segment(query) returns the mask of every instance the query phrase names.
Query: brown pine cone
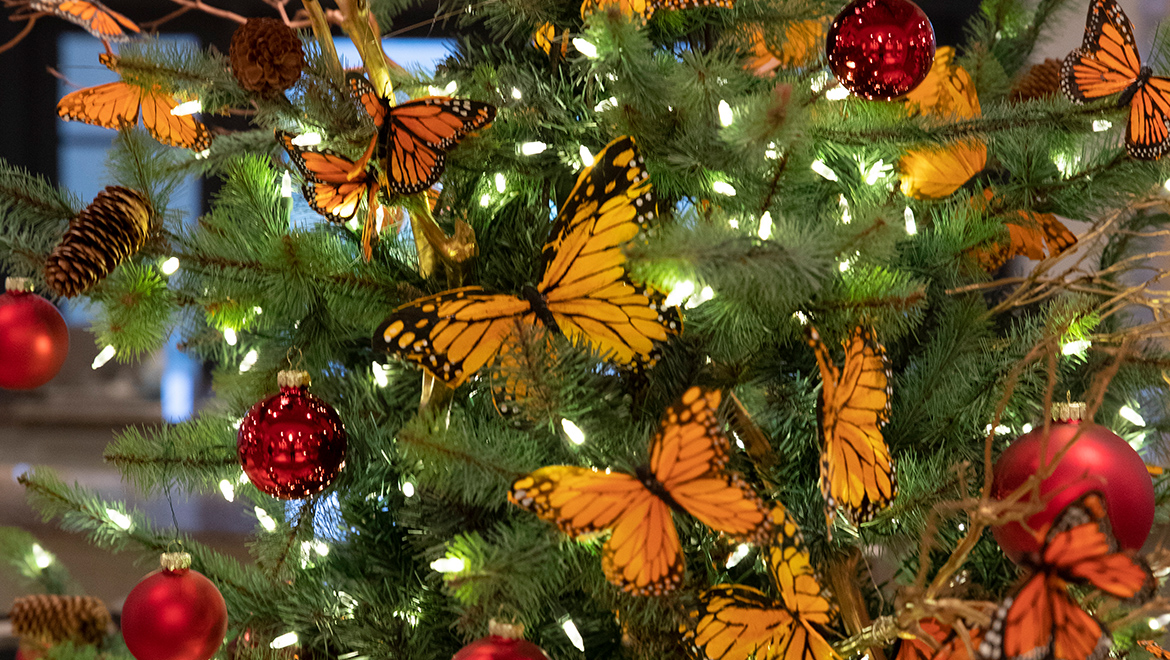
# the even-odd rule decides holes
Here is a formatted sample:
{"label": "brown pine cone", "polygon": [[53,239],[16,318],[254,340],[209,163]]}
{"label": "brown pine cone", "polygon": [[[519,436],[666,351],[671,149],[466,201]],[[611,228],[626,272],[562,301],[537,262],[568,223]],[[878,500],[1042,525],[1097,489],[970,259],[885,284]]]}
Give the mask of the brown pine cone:
{"label": "brown pine cone", "polygon": [[1055,96],[1060,91],[1060,74],[1063,60],[1048,58],[1043,62],[1031,67],[1014,82],[1009,94],[1009,101],[1015,103]]}
{"label": "brown pine cone", "polygon": [[69,228],[46,260],[46,281],[57,296],[72,297],[87,292],[119,264],[142,247],[147,235],[152,211],[144,194],[119,186],[109,186],[98,194],[90,204],[70,222]]}
{"label": "brown pine cone", "polygon": [[111,620],[110,613],[100,599],[86,596],[32,595],[15,599],[10,615],[14,633],[23,640],[51,645],[68,640],[92,646],[100,643],[107,633]]}
{"label": "brown pine cone", "polygon": [[231,40],[229,54],[233,74],[244,89],[266,96],[275,95],[292,86],[300,77],[304,60],[302,45],[296,33],[280,20],[273,18],[251,18],[234,32]]}

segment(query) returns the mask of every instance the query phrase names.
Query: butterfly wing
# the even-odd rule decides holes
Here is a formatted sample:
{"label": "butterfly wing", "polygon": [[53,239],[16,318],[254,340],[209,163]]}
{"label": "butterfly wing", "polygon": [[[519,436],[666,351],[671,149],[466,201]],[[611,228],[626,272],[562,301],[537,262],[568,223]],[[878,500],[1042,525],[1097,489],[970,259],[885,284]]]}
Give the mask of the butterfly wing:
{"label": "butterfly wing", "polygon": [[595,157],[594,165],[582,172],[560,211],[542,255],[544,269],[538,288],[561,331],[571,338],[583,340],[618,363],[654,362],[655,344],[682,330],[677,310],[664,306],[665,296],[654,290],[633,284],[626,271],[623,246],[635,237],[653,214],[654,204],[647,174],[632,137],[617,138]]}
{"label": "butterfly wing", "polygon": [[372,119],[376,127],[381,128],[384,123],[389,107],[385,100],[379,95],[366,77],[359,73],[350,72],[346,76],[346,80],[352,92]]}
{"label": "butterfly wing", "polygon": [[741,476],[723,470],[728,461],[729,442],[721,429],[716,413],[721,397],[717,390],[704,392],[700,387],[692,387],[684,393],[679,402],[667,409],[659,430],[651,444],[650,472],[676,503],[707,526],[741,540],[764,541],[772,528],[770,512],[761,499]]}
{"label": "butterfly wing", "polygon": [[45,0],[31,2],[29,7],[36,10],[48,12],[78,25],[97,38],[115,42],[126,41],[131,37],[129,33],[140,33],[140,28],[132,21],[123,15],[112,10],[95,0]]}
{"label": "butterfly wing", "polygon": [[1063,62],[1061,72],[1061,88],[1070,99],[1078,103],[1124,91],[1137,80],[1141,72],[1141,62],[1137,51],[1131,23],[1115,0],[1092,0],[1089,10],[1084,40],[1081,47],[1071,52]]}
{"label": "butterfly wing", "polygon": [[143,91],[140,96],[141,111],[144,126],[151,135],[162,144],[191,149],[199,153],[210,148],[212,138],[210,133],[204,124],[194,119],[193,115],[173,115],[172,111],[178,104],[174,99],[157,87],[149,91]]}
{"label": "butterfly wing", "polygon": [[58,115],[65,120],[82,122],[106,128],[119,129],[124,125],[133,125],[137,122],[142,92],[140,88],[119,81],[81,89],[67,94],[57,104]]}
{"label": "butterfly wing", "polygon": [[1126,131],[1126,144],[1128,153],[1133,157],[1144,160],[1156,160],[1170,150],[1170,128],[1167,123],[1170,116],[1170,79],[1158,77],[1150,77],[1144,85],[1137,89],[1131,101]]}
{"label": "butterfly wing", "polygon": [[1090,492],[1066,508],[1049,530],[1039,564],[1069,581],[1085,582],[1119,599],[1143,599],[1152,595],[1154,580],[1148,568],[1130,554],[1121,552],[1109,529],[1104,500],[1098,492]]}
{"label": "butterfly wing", "polygon": [[785,607],[803,621],[826,625],[836,616],[836,609],[828,598],[813,566],[801,532],[795,521],[781,504],[775,504],[771,515],[777,536],[768,547],[766,557],[767,566],[780,594]]}
{"label": "butterfly wing", "polygon": [[307,202],[317,212],[334,222],[341,223],[353,217],[357,211],[362,200],[367,197],[372,181],[367,171],[350,180],[348,176],[354,163],[334,151],[300,147],[292,143],[293,135],[283,131],[277,131],[276,136],[304,181],[303,192]]}
{"label": "butterfly wing", "polygon": [[[699,656],[711,660],[746,660],[754,655],[759,660],[787,657],[783,654],[771,652],[787,647],[795,635],[798,625],[793,615],[757,589],[740,585],[719,585],[704,591],[699,597],[697,606],[689,612],[689,625],[685,624],[682,631],[686,640],[697,650]],[[833,656],[812,656],[821,660]]]}
{"label": "butterfly wing", "polygon": [[528,302],[513,296],[489,293],[477,287],[464,287],[417,300],[397,308],[376,330],[373,340],[374,349],[389,351],[420,366],[451,387],[458,387],[496,356],[504,342],[511,336],[517,322],[531,324],[535,322]]}
{"label": "butterfly wing", "polygon": [[977,650],[978,660],[1015,660],[1023,658],[1059,658],[1063,660],[1102,660],[1107,656],[1112,644],[1110,636],[1100,622],[1080,608],[1069,596],[1066,581],[1040,571],[1028,579],[1016,594],[1007,598],[992,616],[991,624]]}
{"label": "butterfly wing", "polygon": [[609,580],[636,595],[660,595],[681,585],[685,570],[679,542],[669,508],[663,501],[655,496],[633,475],[572,466],[550,466],[535,471],[513,483],[509,496],[510,501],[557,525],[565,533],[574,537],[611,528],[612,534],[603,547],[602,567]]}
{"label": "butterfly wing", "polygon": [[424,97],[390,108],[388,116],[386,143],[388,184],[391,191],[401,195],[408,195],[427,189],[439,179],[445,164],[445,152],[469,133],[487,126],[494,120],[496,108],[490,104],[446,97]]}
{"label": "butterfly wing", "polygon": [[1148,640],[1137,640],[1136,644],[1159,660],[1170,660],[1170,652],[1153,642]]}
{"label": "butterfly wing", "polygon": [[894,467],[881,430],[890,417],[891,376],[884,348],[875,341],[870,330],[860,326],[853,332],[846,345],[844,368],[838,370],[815,329],[811,329],[810,340],[824,382],[819,413],[824,444],[821,459],[820,488],[826,500],[826,511],[831,523],[833,509],[841,506],[859,521],[868,521],[879,511],[889,505],[896,494],[896,483]]}

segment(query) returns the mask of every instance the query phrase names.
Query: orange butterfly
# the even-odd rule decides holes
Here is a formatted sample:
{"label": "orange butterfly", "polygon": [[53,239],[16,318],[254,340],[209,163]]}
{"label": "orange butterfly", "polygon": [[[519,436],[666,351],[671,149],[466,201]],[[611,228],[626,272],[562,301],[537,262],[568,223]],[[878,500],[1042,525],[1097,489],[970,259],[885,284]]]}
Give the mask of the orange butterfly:
{"label": "orange butterfly", "polygon": [[604,11],[611,7],[616,7],[623,13],[627,15],[639,14],[644,20],[649,20],[657,9],[674,10],[683,10],[707,6],[713,6],[721,8],[732,8],[735,0],[583,0],[580,10],[583,19],[589,14],[599,11]]}
{"label": "orange butterfly", "polygon": [[827,528],[830,532],[838,507],[844,508],[857,522],[867,521],[891,503],[897,492],[895,469],[881,429],[889,421],[892,377],[884,347],[877,343],[869,329],[858,325],[845,343],[844,367],[838,369],[815,328],[810,326],[808,342],[813,349],[823,382],[818,409],[818,421],[823,439],[819,484],[824,499]]}
{"label": "orange butterfly", "polygon": [[[210,148],[212,137],[206,126],[189,115],[176,115],[171,113],[179,103],[157,85],[148,90],[123,81],[118,81],[70,92],[57,103],[58,115],[66,120],[74,120],[106,128],[118,129],[136,125],[140,114],[146,130],[159,142],[170,146],[183,147],[202,152]],[[103,52],[98,61],[117,73],[117,56]]]}
{"label": "orange butterfly", "polygon": [[689,612],[690,623],[681,625],[681,631],[702,657],[711,660],[745,660],[754,655],[755,660],[841,660],[839,656],[820,633],[817,626],[828,625],[837,612],[826,596],[813,568],[799,528],[782,505],[777,504],[771,513],[777,536],[767,548],[766,561],[773,584],[780,597],[779,601],[754,588],[738,584],[717,585],[700,593],[696,607]]}
{"label": "orange butterfly", "polygon": [[902,640],[895,660],[970,660],[971,655],[970,651],[978,647],[984,634],[977,629],[970,631],[969,635],[972,646],[971,650],[955,629],[932,618],[919,621],[920,631],[930,636],[940,645],[937,651],[918,637]]}
{"label": "orange butterfly", "polygon": [[686,569],[671,511],[686,512],[712,528],[740,540],[762,542],[769,537],[773,525],[772,514],[752,488],[738,475],[724,470],[729,460],[729,443],[716,416],[721,393],[690,387],[676,404],[669,407],[650,446],[650,461],[632,473],[564,465],[543,467],[513,482],[508,500],[550,522],[574,538],[611,529],[612,533],[602,548],[602,567],[608,579],[625,591],[640,595],[660,595],[681,586]]}
{"label": "orange butterfly", "polygon": [[1170,150],[1170,78],[1152,76],[1151,68],[1142,65],[1137,51],[1131,23],[1115,0],[1093,0],[1090,6],[1083,45],[1066,56],[1061,69],[1061,88],[1072,101],[1082,104],[1089,100],[1121,92],[1118,106],[1129,104],[1130,110],[1126,128],[1126,148],[1131,157],[1154,161]]}
{"label": "orange butterfly", "polygon": [[[992,241],[988,246],[972,248],[969,252],[987,272],[993,273],[1001,268],[1008,260],[1017,256],[1023,256],[1038,261],[1061,253],[1075,245],[1078,239],[1055,215],[1048,213],[1040,213],[1019,209],[1009,216],[1012,219],[1004,223],[1008,233],[1008,242]],[[989,204],[995,195],[991,189],[984,189],[984,198]]]}
{"label": "orange butterfly", "polygon": [[92,35],[106,41],[125,41],[131,38],[127,31],[137,34],[141,29],[128,18],[112,10],[95,0],[34,0],[28,5],[31,9],[49,13],[79,25]]}
{"label": "orange butterfly", "polygon": [[1070,583],[1086,584],[1118,599],[1145,599],[1152,595],[1156,583],[1148,568],[1131,553],[1120,551],[1109,530],[1104,502],[1099,492],[1090,492],[1065,509],[1044,536],[1043,549],[1025,558],[1025,565],[1033,571],[1014,594],[1005,599],[996,611],[977,651],[979,660],[1012,660],[1020,658],[1059,658],[1063,660],[1099,660],[1107,656],[1112,643],[1108,630],[1074,601],[1068,590]]}
{"label": "orange butterfly", "polygon": [[377,92],[363,75],[352,73],[346,76],[352,91],[372,118],[378,131],[367,150],[354,164],[351,175],[361,170],[372,155],[382,166],[386,174],[388,190],[398,195],[409,195],[423,191],[436,183],[444,170],[446,153],[467,134],[490,125],[496,114],[496,107],[486,103],[440,96],[424,97],[391,107]]}
{"label": "orange butterfly", "polygon": [[1145,650],[1159,660],[1170,660],[1170,653],[1159,645],[1149,640],[1137,640],[1136,644]]}

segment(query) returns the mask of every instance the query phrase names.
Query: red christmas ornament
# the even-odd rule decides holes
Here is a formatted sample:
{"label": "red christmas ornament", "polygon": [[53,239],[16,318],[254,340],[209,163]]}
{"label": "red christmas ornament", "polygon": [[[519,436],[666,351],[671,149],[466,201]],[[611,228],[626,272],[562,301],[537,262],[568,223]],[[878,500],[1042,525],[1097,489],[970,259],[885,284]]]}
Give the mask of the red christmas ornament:
{"label": "red christmas ornament", "polygon": [[284,499],[301,499],[322,491],[333,481],[344,466],[347,438],[343,424],[333,408],[308,392],[309,374],[303,371],[282,371],[277,375],[280,392],[254,405],[242,421],[238,435],[238,456],[244,471],[253,484],[269,495]]}
{"label": "red christmas ornament", "polygon": [[918,6],[908,0],[854,0],[837,15],[828,32],[826,49],[830,67],[840,83],[854,94],[870,100],[889,100],[913,89],[924,80],[932,65],[935,52],[934,31],[928,18]]}
{"label": "red christmas ornament", "polygon": [[[1046,450],[1049,462],[1070,442],[1080,429],[1084,429],[1061,459],[1050,476],[1041,482],[1041,495],[1053,494],[1045,509],[1029,518],[1027,522],[1033,531],[1045,529],[1071,503],[1087,492],[1095,490],[1103,493],[1113,534],[1122,548],[1136,550],[1143,545],[1152,527],[1155,497],[1152,481],[1142,458],[1126,441],[1102,426],[1080,421],[1086,407],[1083,403],[1055,405]],[[1043,428],[1038,428],[1016,440],[1001,455],[995,464],[992,495],[998,499],[1007,496],[1038,470]],[[1040,542],[1023,525],[1014,522],[994,527],[993,534],[1007,556],[1018,563],[1025,554],[1040,550]]]}
{"label": "red christmas ornament", "polygon": [[137,660],[208,660],[215,655],[223,641],[227,626],[227,613],[224,599],[213,583],[201,574],[190,569],[191,557],[186,553],[164,553],[161,558],[162,568],[146,576],[128,595],[122,609],[122,633],[128,649]]}
{"label": "red christmas ornament", "polygon": [[523,626],[518,624],[503,624],[491,619],[489,623],[489,636],[472,642],[455,653],[451,660],[549,660],[548,656],[539,646],[522,638]]}
{"label": "red christmas ornament", "polygon": [[58,375],[68,353],[69,341],[68,329],[60,313],[50,302],[32,292],[31,282],[27,279],[9,277],[6,281],[6,292],[0,296],[0,388],[19,390],[36,389]]}

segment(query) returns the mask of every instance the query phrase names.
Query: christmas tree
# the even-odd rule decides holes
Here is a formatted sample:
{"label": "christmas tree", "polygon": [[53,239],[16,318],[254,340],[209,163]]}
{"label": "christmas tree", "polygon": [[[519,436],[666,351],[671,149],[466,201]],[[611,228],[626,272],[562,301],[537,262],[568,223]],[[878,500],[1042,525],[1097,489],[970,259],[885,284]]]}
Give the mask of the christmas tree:
{"label": "christmas tree", "polygon": [[[52,657],[178,658],[448,658],[477,638],[461,657],[540,657],[539,644],[552,658],[786,658],[979,656],[1094,659],[1152,637],[1166,606],[1151,597],[1165,554],[1136,555],[1152,525],[1167,394],[1159,238],[1164,236],[1170,82],[1159,77],[1170,41],[1139,54],[1128,20],[1112,0],[1091,0],[1084,45],[1062,61],[1034,61],[1054,15],[1085,2],[985,0],[960,46],[936,48],[928,18],[907,0],[706,0],[444,0],[440,14],[461,36],[434,75],[399,68],[380,48],[410,1],[302,0],[303,10],[272,0],[270,17],[248,19],[201,2],[175,2],[240,24],[228,53],[160,43],[99,2],[6,1],[16,19],[71,19],[108,45],[101,59],[122,81],[62,97],[60,116],[120,130],[106,168],[111,186],[86,206],[53,182],[0,162],[0,265],[21,279],[0,306],[33,310],[27,290],[94,302],[98,342],[127,362],[160,347],[177,327],[186,352],[216,365],[215,403],[191,421],[117,435],[105,454],[141,492],[162,497],[229,490],[257,520],[252,564],[241,564],[38,468],[19,477],[33,507],[104,549],[165,556],[166,569],[139,585],[190,584],[185,619],[167,629],[154,602],[132,594],[122,613],[123,636],[92,639],[107,619],[89,603],[33,600],[21,605],[23,631]],[[12,531],[0,549],[41,591],[69,591],[34,539]],[[191,220],[170,209],[177,182],[193,174],[220,182],[206,214]],[[341,63],[332,37],[351,37],[363,61]],[[18,373],[5,387],[36,387],[46,369]],[[11,350],[2,359],[18,366],[33,358]]]}

